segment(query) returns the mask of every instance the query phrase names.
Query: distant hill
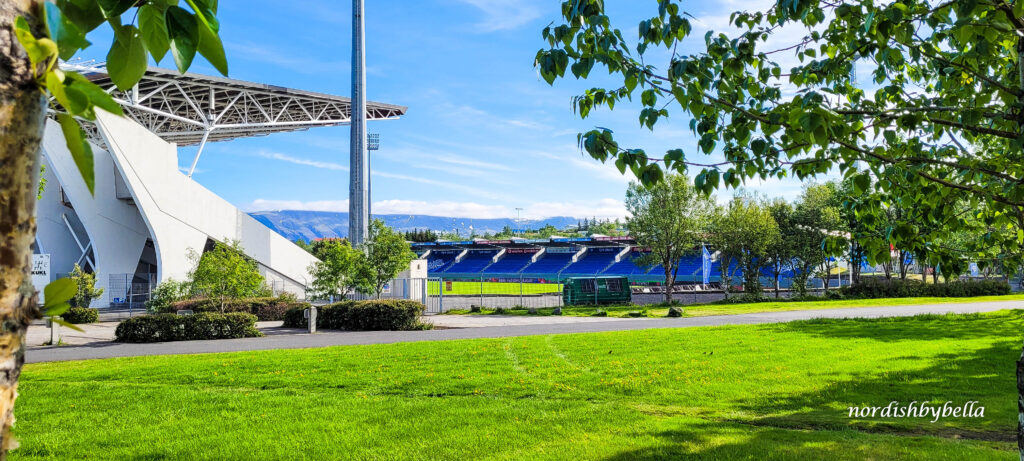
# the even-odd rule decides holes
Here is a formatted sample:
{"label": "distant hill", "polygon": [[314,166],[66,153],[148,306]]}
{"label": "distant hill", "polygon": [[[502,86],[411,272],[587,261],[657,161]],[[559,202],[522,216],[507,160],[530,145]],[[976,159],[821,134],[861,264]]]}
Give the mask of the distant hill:
{"label": "distant hill", "polygon": [[[455,232],[468,237],[472,231],[479,235],[499,232],[506,226],[516,229],[520,225],[522,229],[538,229],[549,224],[559,229],[576,225],[579,219],[570,217],[554,217],[541,220],[525,220],[518,226],[512,218],[492,219],[479,219],[452,217],[443,217],[423,215],[374,215],[374,218],[382,219],[391,227],[400,231],[419,229],[428,229],[440,232]],[[290,240],[303,239],[309,241],[317,238],[332,237],[347,237],[349,218],[347,212],[305,211],[293,210],[251,212],[251,216],[273,230]]]}

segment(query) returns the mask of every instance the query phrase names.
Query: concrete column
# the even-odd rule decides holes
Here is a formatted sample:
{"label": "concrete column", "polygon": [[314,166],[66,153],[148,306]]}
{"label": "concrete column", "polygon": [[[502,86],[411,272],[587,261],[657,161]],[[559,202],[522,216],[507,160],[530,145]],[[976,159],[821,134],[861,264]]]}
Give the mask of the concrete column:
{"label": "concrete column", "polygon": [[350,142],[349,240],[354,247],[364,242],[368,230],[369,212],[368,206],[369,196],[369,178],[366,124],[365,66],[364,0],[353,0],[352,82]]}

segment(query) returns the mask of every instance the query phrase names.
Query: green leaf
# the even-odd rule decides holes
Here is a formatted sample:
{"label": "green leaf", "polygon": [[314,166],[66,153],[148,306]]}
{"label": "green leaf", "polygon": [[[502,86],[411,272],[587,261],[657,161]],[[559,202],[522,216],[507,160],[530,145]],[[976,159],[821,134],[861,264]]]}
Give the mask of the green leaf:
{"label": "green leaf", "polygon": [[43,2],[44,8],[44,19],[49,33],[49,37],[57,43],[60,58],[66,60],[70,59],[79,49],[84,49],[90,45],[90,42],[85,39],[85,34],[72,22],[68,18],[64,16],[57,4],[49,2]]}
{"label": "green leaf", "polygon": [[68,322],[59,317],[51,317],[51,321],[60,325],[71,329],[76,331],[83,332],[83,330],[78,326]]}
{"label": "green leaf", "polygon": [[111,18],[118,17],[126,11],[136,3],[136,0],[94,0],[98,4],[104,16],[109,19]]}
{"label": "green leaf", "polygon": [[151,4],[143,5],[139,10],[139,27],[141,37],[146,47],[157,62],[161,61],[169,49],[170,45],[164,10]]}
{"label": "green leaf", "polygon": [[85,134],[75,119],[69,114],[59,113],[57,117],[62,129],[66,142],[68,148],[90,193],[94,195],[95,183],[93,154],[90,146],[85,138]]}
{"label": "green leaf", "polygon": [[116,30],[114,41],[107,55],[107,70],[111,79],[120,90],[124,91],[133,87],[143,76],[147,68],[147,60],[146,49],[138,30],[135,26],[125,25]]}
{"label": "green leaf", "polygon": [[104,14],[95,0],[57,0],[57,5],[66,17],[79,27],[80,30],[88,32],[94,29],[105,21]]}
{"label": "green leaf", "polygon": [[853,181],[855,189],[858,194],[862,194],[866,192],[870,186],[870,178],[868,174],[864,173],[865,174],[860,174],[853,177]]}
{"label": "green leaf", "polygon": [[199,34],[199,41],[198,50],[207,60],[211,64],[223,75],[228,76],[228,65],[223,45],[217,33],[202,25],[198,26]]}
{"label": "green leaf", "polygon": [[58,48],[55,42],[47,38],[43,38],[37,40],[31,32],[27,20],[23,17],[19,16],[15,21],[14,29],[16,37],[26,52],[33,67],[37,66],[46,61],[52,56],[58,54]]}
{"label": "green leaf", "polygon": [[[123,116],[123,111],[121,105],[114,100],[113,97],[102,88],[76,72],[65,71],[65,77],[64,84],[73,88],[86,96],[92,106],[99,107],[111,113],[119,116]],[[91,118],[94,118],[94,113],[85,115],[93,115]]]}
{"label": "green leaf", "polygon": [[170,6],[166,12],[166,23],[170,41],[170,50],[179,72],[184,73],[190,66],[195,55],[199,40],[199,33],[195,17],[187,11],[177,6]]}
{"label": "green leaf", "polygon": [[192,8],[195,12],[201,23],[208,28],[216,35],[219,31],[219,23],[215,15],[215,12],[208,6],[204,0],[185,0]]}
{"label": "green leaf", "polygon": [[[44,309],[59,307],[67,303],[77,292],[77,285],[70,278],[62,278],[49,283],[44,288],[44,296],[45,298]],[[64,311],[59,313],[46,315],[58,315]]]}

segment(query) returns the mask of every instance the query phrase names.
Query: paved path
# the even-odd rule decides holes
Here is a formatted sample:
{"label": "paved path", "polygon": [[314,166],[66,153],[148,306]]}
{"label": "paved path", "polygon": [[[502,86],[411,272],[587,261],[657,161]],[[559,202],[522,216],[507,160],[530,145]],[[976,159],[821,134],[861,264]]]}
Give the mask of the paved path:
{"label": "paved path", "polygon": [[143,344],[127,344],[99,342],[81,346],[53,346],[30,349],[26,355],[27,363],[153,355],[207,353],[280,349],[309,348],[343,345],[381,344],[403,342],[508,337],[539,335],[709,326],[775,323],[814,318],[843,318],[852,317],[871,318],[897,316],[909,316],[928,313],[972,313],[1024,307],[1024,301],[999,301],[995,302],[961,303],[792,311],[681,318],[637,319],[603,319],[599,321],[511,325],[470,328],[440,329],[426,331],[324,332],[313,335],[298,333],[295,329],[272,328],[265,330],[267,337],[236,339]]}

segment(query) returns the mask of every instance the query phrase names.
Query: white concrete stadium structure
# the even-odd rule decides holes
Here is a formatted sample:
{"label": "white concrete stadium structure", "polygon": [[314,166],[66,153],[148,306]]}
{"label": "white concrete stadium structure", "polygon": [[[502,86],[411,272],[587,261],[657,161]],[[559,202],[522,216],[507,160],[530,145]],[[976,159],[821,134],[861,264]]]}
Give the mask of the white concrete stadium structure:
{"label": "white concrete stadium structure", "polygon": [[[306,284],[311,281],[307,268],[315,260],[311,255],[190,178],[206,142],[349,123],[351,105],[346,98],[215,77],[150,68],[135,89],[117,91],[101,67],[75,67],[110,92],[125,110],[125,118],[98,110],[96,124],[84,123],[95,157],[95,195],[90,194],[68,150],[59,126],[53,120],[48,121],[43,144],[45,190],[37,205],[38,234],[35,252],[51,255],[51,280],[71,271],[75,263],[96,274],[97,286],[104,288],[104,294],[93,306],[140,304],[154,284],[170,279],[183,280],[192,266],[188,251],[202,252],[216,241],[239,240],[247,256],[256,261],[269,284],[277,291],[289,291],[303,297]],[[405,107],[369,102],[366,115],[369,120],[393,119],[405,114]],[[188,175],[178,170],[178,145],[200,145]]]}

